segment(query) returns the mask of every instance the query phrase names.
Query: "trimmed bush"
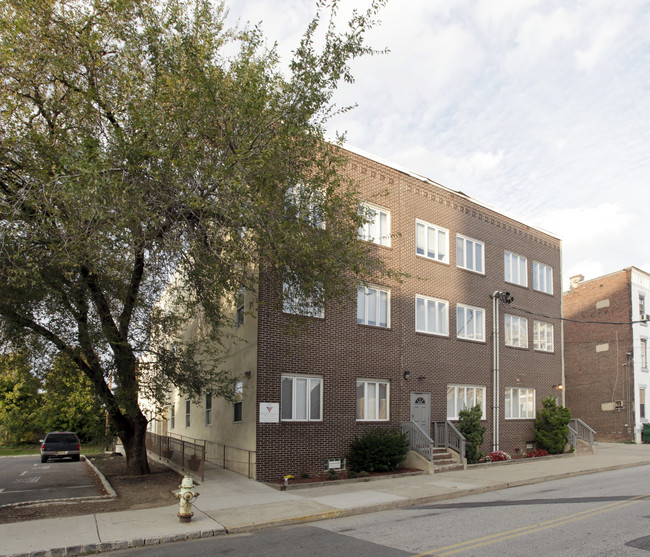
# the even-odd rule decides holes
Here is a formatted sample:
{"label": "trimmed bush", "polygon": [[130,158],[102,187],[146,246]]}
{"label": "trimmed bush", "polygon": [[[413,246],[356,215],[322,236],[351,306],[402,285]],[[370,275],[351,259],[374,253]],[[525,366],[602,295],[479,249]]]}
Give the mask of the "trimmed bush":
{"label": "trimmed bush", "polygon": [[409,443],[406,435],[395,429],[379,429],[369,431],[360,437],[355,439],[351,445],[348,460],[349,469],[358,472],[364,471],[369,472],[383,472],[394,471],[405,458],[409,448]]}
{"label": "trimmed bush", "polygon": [[569,430],[568,425],[571,419],[571,413],[569,409],[565,407],[557,405],[556,397],[550,396],[542,401],[543,408],[537,411],[537,415],[533,427],[535,435],[535,441],[541,448],[546,450],[551,454],[558,454],[562,453],[566,444]]}
{"label": "trimmed bush", "polygon": [[483,443],[486,428],[481,425],[482,413],[481,405],[477,405],[472,408],[459,411],[458,431],[466,438],[466,457],[469,464],[477,464],[483,455],[480,448]]}

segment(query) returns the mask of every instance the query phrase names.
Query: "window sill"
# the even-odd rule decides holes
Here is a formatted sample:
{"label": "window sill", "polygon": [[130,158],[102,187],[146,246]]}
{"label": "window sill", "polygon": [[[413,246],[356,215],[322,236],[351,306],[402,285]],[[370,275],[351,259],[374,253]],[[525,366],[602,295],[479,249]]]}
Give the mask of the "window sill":
{"label": "window sill", "polygon": [[456,340],[465,342],[469,342],[475,344],[481,344],[485,345],[487,340],[483,339],[474,339],[456,336]]}
{"label": "window sill", "polygon": [[436,263],[445,265],[449,266],[450,262],[449,261],[439,260],[434,258],[428,257],[428,256],[416,253],[416,257],[419,258]]}
{"label": "window sill", "polygon": [[357,322],[357,325],[362,327],[369,328],[376,330],[388,330],[388,331],[392,330],[391,327],[385,327],[377,325],[371,325]]}
{"label": "window sill", "polygon": [[459,266],[456,267],[459,269],[473,274],[484,277],[486,276],[486,274],[483,270],[483,272],[474,270]]}
{"label": "window sill", "polygon": [[516,346],[505,344],[504,346],[507,348],[511,349],[524,351],[528,351],[530,349],[526,346],[527,347]]}

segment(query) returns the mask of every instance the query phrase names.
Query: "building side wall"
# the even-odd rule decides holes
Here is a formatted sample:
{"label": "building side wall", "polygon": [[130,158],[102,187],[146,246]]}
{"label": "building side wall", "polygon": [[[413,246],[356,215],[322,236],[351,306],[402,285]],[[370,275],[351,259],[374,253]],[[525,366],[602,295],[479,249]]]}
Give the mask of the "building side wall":
{"label": "building side wall", "polygon": [[[532,437],[532,419],[504,419],[504,389],[509,387],[534,389],[537,409],[543,398],[556,393],[552,386],[562,383],[562,356],[559,320],[539,317],[543,315],[559,318],[561,311],[561,241],[477,204],[462,196],[357,155],[351,154],[347,171],[360,185],[364,200],[390,210],[392,239],[390,247],[374,247],[389,265],[410,275],[401,282],[378,280],[378,285],[391,290],[391,323],[388,329],[356,324],[356,288],[351,284],[350,300],[339,305],[327,304],[324,319],[303,318],[298,336],[288,335],[290,317],[272,309],[272,288],[266,288],[263,279],[259,297],[266,302],[259,309],[258,403],[280,403],[282,374],[317,376],[323,379],[323,421],[257,423],[258,479],[276,481],[286,474],[312,474],[323,470],[323,459],[346,457],[351,440],[373,427],[394,427],[411,418],[410,393],[431,394],[431,421],[445,421],[447,410],[447,390],[450,385],[470,385],[486,388],[485,451],[492,449],[492,364],[492,292],[509,291],[516,301],[509,306],[501,304],[501,328],[505,313],[527,318],[528,348],[507,348],[503,334],[500,341],[500,448],[508,451],[523,450]],[[385,422],[363,422],[356,420],[356,383],[360,378],[390,381],[390,419]],[[415,298],[416,294],[447,301],[449,309],[448,335],[440,336],[415,332]],[[442,263],[415,254],[416,218],[449,230],[449,263]],[[456,308],[459,303],[481,308],[485,313],[485,338],[479,342],[456,338]],[[457,233],[485,243],[485,272],[480,274],[458,268],[455,249]],[[527,288],[504,282],[504,249],[527,257]],[[554,351],[542,352],[533,349],[533,320],[551,323],[554,327]],[[533,260],[553,268],[553,295],[533,290]],[[408,381],[404,376],[405,371],[411,372]]]}
{"label": "building side wall", "polygon": [[[565,331],[565,351],[566,403],[574,416],[583,420],[597,432],[596,438],[602,440],[629,440],[633,438],[633,416],[629,411],[634,408],[631,361],[627,355],[633,347],[631,320],[630,270],[623,270],[612,274],[578,284],[574,289],[564,293]],[[583,323],[586,321],[595,321],[600,323]],[[619,326],[613,323],[627,323]]]}

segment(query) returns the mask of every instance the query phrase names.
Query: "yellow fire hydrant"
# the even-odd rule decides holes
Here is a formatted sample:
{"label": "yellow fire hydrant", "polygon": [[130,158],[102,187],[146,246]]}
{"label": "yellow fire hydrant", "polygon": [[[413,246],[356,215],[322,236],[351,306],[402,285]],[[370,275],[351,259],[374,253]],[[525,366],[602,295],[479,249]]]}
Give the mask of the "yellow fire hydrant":
{"label": "yellow fire hydrant", "polygon": [[180,509],[177,515],[180,522],[190,522],[193,515],[192,508],[192,504],[200,494],[198,493],[193,493],[191,489],[195,487],[191,475],[186,475],[182,481],[181,485],[179,486],[180,492],[174,495],[180,500]]}

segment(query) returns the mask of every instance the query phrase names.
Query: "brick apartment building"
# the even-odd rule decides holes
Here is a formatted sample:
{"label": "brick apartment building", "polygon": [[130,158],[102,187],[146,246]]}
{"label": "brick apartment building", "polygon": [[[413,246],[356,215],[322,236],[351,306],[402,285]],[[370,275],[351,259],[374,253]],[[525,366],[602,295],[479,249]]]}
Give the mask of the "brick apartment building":
{"label": "brick apartment building", "polygon": [[578,416],[596,430],[596,440],[627,440],[640,442],[644,423],[648,423],[645,407],[646,389],[650,383],[647,354],[647,345],[650,332],[647,322],[647,314],[650,310],[645,302],[650,300],[650,274],[634,267],[629,268],[586,281],[582,275],[571,278],[571,289],[563,294],[564,314],[568,321],[564,324],[565,348],[566,405],[571,409],[573,415]]}
{"label": "brick apartment building", "polygon": [[[433,421],[457,420],[459,409],[481,403],[487,430],[483,449],[524,450],[533,437],[532,423],[542,399],[557,392],[553,388],[562,383],[562,328],[553,317],[561,315],[561,243],[558,238],[499,213],[495,209],[420,176],[351,149],[345,171],[358,182],[364,202],[375,211],[375,222],[360,233],[361,241],[371,241],[388,264],[411,275],[402,282],[387,280],[351,292],[349,304],[329,305],[305,319],[299,335],[287,334],[291,316],[273,308],[275,303],[260,303],[256,318],[246,315],[240,334],[249,341],[232,350],[232,372],[243,379],[237,386],[239,401],[234,405],[206,399],[202,405],[193,405],[176,392],[171,399],[168,419],[155,426],[160,432],[208,440],[217,455],[229,450],[228,467],[244,472],[247,465],[253,477],[263,481],[276,481],[286,474],[321,473],[327,460],[344,460],[351,441],[366,430],[379,427],[398,427],[401,422],[415,420],[429,433]],[[493,341],[493,306],[498,305],[499,338],[496,362]],[[259,300],[267,302],[274,291],[261,276]],[[509,292],[515,302],[508,305],[492,297],[495,292]],[[499,404],[495,413],[495,377]]]}

